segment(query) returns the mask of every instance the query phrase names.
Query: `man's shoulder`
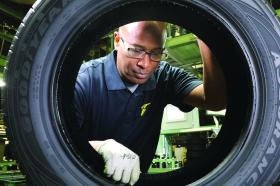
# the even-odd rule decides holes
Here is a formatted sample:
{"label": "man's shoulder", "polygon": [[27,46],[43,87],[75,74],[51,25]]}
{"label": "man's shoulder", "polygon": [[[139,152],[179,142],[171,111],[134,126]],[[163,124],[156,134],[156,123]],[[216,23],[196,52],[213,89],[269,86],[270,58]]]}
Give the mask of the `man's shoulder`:
{"label": "man's shoulder", "polygon": [[79,70],[79,74],[85,73],[89,71],[99,70],[97,69],[102,66],[105,63],[106,59],[107,56],[103,56],[105,57],[96,58],[98,59],[93,59],[82,64]]}
{"label": "man's shoulder", "polygon": [[166,61],[160,61],[159,66],[161,68],[167,67],[168,66],[172,66]]}
{"label": "man's shoulder", "polygon": [[161,61],[158,66],[158,67],[155,72],[156,75],[159,75],[169,73],[171,71],[173,71],[177,69],[176,67],[171,66],[168,62],[164,61]]}

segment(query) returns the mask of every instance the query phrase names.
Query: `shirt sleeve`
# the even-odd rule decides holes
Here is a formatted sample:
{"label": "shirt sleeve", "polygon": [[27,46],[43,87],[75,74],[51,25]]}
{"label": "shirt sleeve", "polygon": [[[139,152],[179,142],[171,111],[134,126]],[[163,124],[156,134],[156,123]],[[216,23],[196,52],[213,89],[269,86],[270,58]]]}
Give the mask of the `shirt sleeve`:
{"label": "shirt sleeve", "polygon": [[87,72],[83,65],[81,67],[76,80],[74,92],[74,107],[76,119],[76,124],[78,128],[81,128],[85,121],[85,115],[87,111],[88,96],[87,95],[88,89],[88,85],[89,79],[88,81],[89,75],[88,77]]}
{"label": "shirt sleeve", "polygon": [[165,90],[166,88],[166,96],[167,104],[172,104],[176,106],[181,110],[185,112],[191,111],[194,107],[183,103],[184,97],[192,91],[193,89],[202,84],[202,81],[198,79],[195,75],[182,69],[177,67],[173,67],[166,62],[162,62],[162,64],[160,64],[159,71],[161,77],[159,78],[163,79]]}

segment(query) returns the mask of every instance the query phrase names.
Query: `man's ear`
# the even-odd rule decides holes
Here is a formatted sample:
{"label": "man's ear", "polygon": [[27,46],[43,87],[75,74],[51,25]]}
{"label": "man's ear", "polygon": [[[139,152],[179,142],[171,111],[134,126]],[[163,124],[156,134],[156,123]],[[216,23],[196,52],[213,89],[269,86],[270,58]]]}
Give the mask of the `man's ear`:
{"label": "man's ear", "polygon": [[118,49],[120,45],[120,37],[118,32],[114,32],[114,46],[115,50],[119,50]]}

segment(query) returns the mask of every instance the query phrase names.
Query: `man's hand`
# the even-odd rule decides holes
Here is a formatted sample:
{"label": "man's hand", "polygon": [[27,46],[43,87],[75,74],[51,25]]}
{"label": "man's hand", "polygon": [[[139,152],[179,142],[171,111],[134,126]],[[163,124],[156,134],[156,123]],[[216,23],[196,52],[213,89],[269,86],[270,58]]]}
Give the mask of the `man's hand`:
{"label": "man's hand", "polygon": [[138,181],[140,173],[140,165],[139,156],[129,149],[121,144],[112,139],[108,139],[110,140],[100,141],[89,141],[90,145],[102,156],[105,162],[105,168],[104,172],[110,177],[112,176],[113,180],[117,181],[121,181],[123,183],[133,185]]}

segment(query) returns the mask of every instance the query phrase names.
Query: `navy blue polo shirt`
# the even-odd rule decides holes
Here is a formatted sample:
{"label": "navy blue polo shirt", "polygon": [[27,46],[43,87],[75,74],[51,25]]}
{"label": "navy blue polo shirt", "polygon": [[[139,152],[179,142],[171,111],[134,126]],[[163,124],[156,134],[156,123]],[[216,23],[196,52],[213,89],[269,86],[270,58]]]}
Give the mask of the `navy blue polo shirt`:
{"label": "navy blue polo shirt", "polygon": [[[145,84],[139,85],[133,93],[130,92],[121,79],[115,63],[116,51],[114,51],[106,56],[98,59],[92,60],[82,65],[78,74],[75,89],[75,109],[79,127],[87,137],[88,140],[99,140],[114,139],[118,142],[124,145],[139,155],[140,159],[141,171],[145,173],[148,169],[154,155],[159,137],[162,117],[164,108],[167,104],[172,104],[178,107],[183,111],[189,111],[194,108],[182,103],[183,97],[196,87],[202,83],[193,75],[181,69],[170,66],[167,62],[161,62],[155,72]],[[86,128],[86,130],[81,129]]]}

